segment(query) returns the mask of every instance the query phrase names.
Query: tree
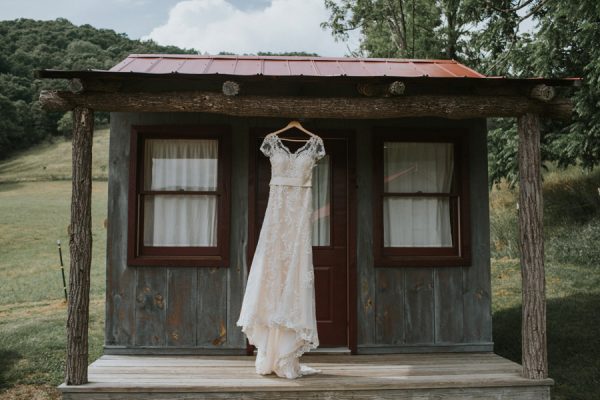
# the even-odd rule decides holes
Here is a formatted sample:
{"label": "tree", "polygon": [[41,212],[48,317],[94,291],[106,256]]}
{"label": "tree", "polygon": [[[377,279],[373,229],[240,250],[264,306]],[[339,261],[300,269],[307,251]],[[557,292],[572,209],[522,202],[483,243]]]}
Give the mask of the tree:
{"label": "tree", "polygon": [[[321,25],[331,28],[336,39],[344,40],[350,30],[360,29],[363,35],[356,54],[378,57],[395,57],[454,58],[487,75],[517,77],[584,77],[582,87],[574,93],[575,114],[573,122],[567,125],[554,122],[545,122],[541,156],[562,166],[577,164],[590,168],[600,164],[600,115],[597,111],[600,98],[600,3],[596,0],[583,0],[572,2],[552,0],[324,0],[330,12],[330,19]],[[493,183],[505,177],[514,182],[516,175],[516,128],[514,119],[490,120],[489,138],[490,174]],[[529,30],[523,28],[525,21],[534,28]]]}
{"label": "tree", "polygon": [[373,57],[385,57],[438,58],[442,53],[444,47],[440,39],[441,13],[438,8],[435,0],[343,0],[339,2],[332,0],[325,0],[325,6],[331,13],[329,21],[322,23],[323,27],[330,28],[337,39],[342,40],[347,39],[349,31],[360,29],[363,34],[360,45],[356,55],[363,54]]}
{"label": "tree", "polygon": [[[118,34],[111,30],[95,28],[89,25],[76,26],[65,19],[57,19],[53,21],[36,21],[28,19],[20,19],[12,21],[0,21],[0,101],[0,159],[8,156],[13,152],[34,144],[44,139],[61,133],[70,135],[63,118],[60,131],[56,126],[63,115],[56,113],[49,113],[40,109],[37,99],[41,89],[64,89],[65,82],[59,81],[36,80],[33,76],[33,70],[46,68],[65,69],[110,68],[131,53],[196,53],[195,50],[180,49],[174,46],[160,46],[152,41],[129,40],[125,34]],[[95,113],[96,124],[106,124],[108,117],[107,113]]]}
{"label": "tree", "polygon": [[596,0],[579,0],[575,2],[546,1],[537,16],[539,28],[535,41],[530,45],[535,74],[560,77],[575,76],[583,77],[582,85],[573,96],[575,112],[573,123],[554,132],[550,144],[551,150],[559,164],[563,166],[578,163],[589,169],[600,164],[600,114],[597,109],[600,104],[600,23],[600,3]]}
{"label": "tree", "polygon": [[331,15],[327,22],[322,23],[322,26],[332,29],[333,35],[339,40],[346,40],[349,31],[360,29],[363,35],[357,54],[380,57],[438,58],[464,60],[469,53],[467,40],[472,30],[473,21],[481,4],[481,0],[345,0],[339,1],[325,0],[325,4]]}
{"label": "tree", "polygon": [[[570,124],[551,121],[545,123],[542,140],[542,156],[544,160],[556,162],[559,166],[578,165],[590,169],[600,164],[600,115],[596,112],[600,101],[600,50],[597,45],[600,41],[600,3],[594,0],[583,0],[575,2],[564,2],[548,0],[506,2],[502,8],[488,4],[481,16],[480,22],[485,28],[473,34],[473,47],[479,49],[479,55],[470,61],[487,74],[526,77],[536,76],[555,77],[583,77],[583,84],[573,95],[575,113]],[[501,121],[492,123],[503,128],[490,130],[490,160],[515,160],[516,142],[500,137],[504,135],[509,136],[514,133],[514,121]],[[491,165],[490,172],[494,181],[507,176],[513,182],[516,175],[516,163]],[[537,27],[532,33],[519,31],[519,26],[528,17]]]}

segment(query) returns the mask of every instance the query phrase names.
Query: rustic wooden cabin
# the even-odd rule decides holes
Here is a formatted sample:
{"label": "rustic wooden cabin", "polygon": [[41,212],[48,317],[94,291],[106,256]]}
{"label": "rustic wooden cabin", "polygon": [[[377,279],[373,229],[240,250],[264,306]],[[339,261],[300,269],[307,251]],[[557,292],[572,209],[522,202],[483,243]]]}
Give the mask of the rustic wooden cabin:
{"label": "rustic wooden cabin", "polygon": [[[570,118],[571,104],[559,94],[575,80],[488,78],[452,60],[424,60],[175,55],[131,55],[108,71],[37,71],[41,78],[70,79],[70,91],[42,92],[41,101],[47,110],[74,110],[72,235],[67,374],[62,390],[64,398],[262,398],[381,398],[548,399],[552,382],[547,376],[539,159],[539,117]],[[294,120],[323,138],[327,154],[313,171],[313,247],[318,326],[321,348],[305,357],[325,372],[293,381],[255,375],[251,348],[236,325],[247,276],[267,203],[270,165],[258,149],[264,135]],[[521,220],[524,280],[523,367],[494,354],[491,309],[486,117],[519,117],[521,185]],[[90,166],[94,111],[111,111],[106,282],[106,323],[104,355],[87,369],[87,310],[91,243],[90,228]]]}

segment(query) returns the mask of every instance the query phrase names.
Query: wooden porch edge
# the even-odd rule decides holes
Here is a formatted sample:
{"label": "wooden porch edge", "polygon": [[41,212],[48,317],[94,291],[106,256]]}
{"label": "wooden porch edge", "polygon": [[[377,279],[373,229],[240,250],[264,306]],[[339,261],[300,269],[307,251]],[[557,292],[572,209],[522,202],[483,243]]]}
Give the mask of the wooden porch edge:
{"label": "wooden porch edge", "polygon": [[163,355],[167,356],[171,355],[213,355],[218,356],[243,355],[247,355],[247,351],[246,348],[213,348],[191,347],[159,347],[141,346],[137,347],[117,346],[105,345],[103,354],[108,355]]}
{"label": "wooden porch edge", "polygon": [[478,390],[501,391],[511,388],[548,388],[555,383],[551,378],[537,379],[524,378],[520,374],[521,365],[495,354],[482,353],[466,354],[443,353],[419,355],[359,355],[350,357],[342,355],[311,356],[302,361],[322,371],[322,373],[293,380],[279,378],[274,375],[261,376],[254,372],[254,358],[236,356],[190,357],[103,356],[90,366],[90,383],[74,386],[60,385],[59,390],[64,393],[185,393],[204,394],[209,398],[209,394],[270,393],[293,393],[332,392],[347,393],[357,391],[389,394],[396,391],[456,389],[468,391]]}
{"label": "wooden porch edge", "polygon": [[441,352],[456,353],[468,353],[472,352],[493,353],[493,342],[483,342],[481,343],[440,344],[404,345],[400,346],[378,345],[372,345],[358,346],[357,351],[358,354],[392,354],[429,353],[437,353]]}

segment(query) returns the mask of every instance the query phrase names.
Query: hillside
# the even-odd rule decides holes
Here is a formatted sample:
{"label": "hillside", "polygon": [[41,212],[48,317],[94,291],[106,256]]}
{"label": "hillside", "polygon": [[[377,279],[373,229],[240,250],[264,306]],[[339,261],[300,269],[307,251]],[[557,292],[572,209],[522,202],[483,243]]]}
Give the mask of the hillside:
{"label": "hillside", "polygon": [[[151,41],[131,40],[125,34],[106,29],[98,29],[88,25],[77,26],[65,19],[57,19],[53,21],[37,21],[29,19],[19,19],[10,21],[0,21],[0,159],[5,158],[16,151],[27,148],[50,137],[60,135],[70,135],[69,129],[60,129],[69,125],[59,122],[63,117],[63,113],[49,113],[42,111],[37,100],[40,90],[50,88],[59,88],[66,84],[62,81],[44,81],[33,78],[33,71],[44,68],[65,69],[86,69],[91,68],[108,69],[131,53],[196,53],[195,50],[182,49],[174,46],[161,46]],[[96,113],[97,122],[105,123],[108,117],[106,113]]]}

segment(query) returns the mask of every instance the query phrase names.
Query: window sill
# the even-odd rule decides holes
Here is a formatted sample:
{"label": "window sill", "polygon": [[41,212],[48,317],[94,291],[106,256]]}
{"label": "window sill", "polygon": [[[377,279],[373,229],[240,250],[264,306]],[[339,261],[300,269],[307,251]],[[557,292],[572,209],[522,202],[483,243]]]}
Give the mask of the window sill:
{"label": "window sill", "polygon": [[383,267],[381,268],[394,267],[462,267],[471,266],[471,257],[466,255],[464,256],[394,256],[376,257],[374,261],[374,265],[376,268]]}
{"label": "window sill", "polygon": [[229,259],[225,259],[219,256],[138,256],[136,257],[129,257],[127,262],[128,266],[147,266],[170,267],[210,267],[217,268],[228,267],[229,263]]}

